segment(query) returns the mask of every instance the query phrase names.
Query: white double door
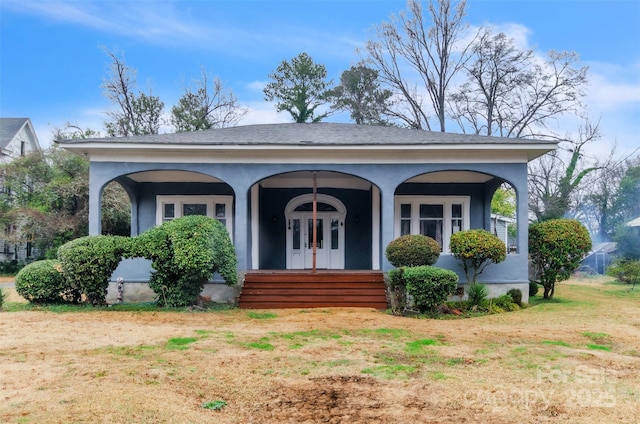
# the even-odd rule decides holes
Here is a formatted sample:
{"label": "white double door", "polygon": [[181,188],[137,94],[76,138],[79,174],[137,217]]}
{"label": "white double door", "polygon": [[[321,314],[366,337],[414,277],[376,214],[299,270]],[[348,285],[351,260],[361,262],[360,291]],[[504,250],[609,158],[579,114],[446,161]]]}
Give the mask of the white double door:
{"label": "white double door", "polygon": [[[334,212],[317,212],[315,224],[316,230],[316,269],[344,269],[344,216]],[[288,216],[287,235],[287,269],[313,269],[313,235],[314,223],[313,214],[308,212],[294,212]]]}

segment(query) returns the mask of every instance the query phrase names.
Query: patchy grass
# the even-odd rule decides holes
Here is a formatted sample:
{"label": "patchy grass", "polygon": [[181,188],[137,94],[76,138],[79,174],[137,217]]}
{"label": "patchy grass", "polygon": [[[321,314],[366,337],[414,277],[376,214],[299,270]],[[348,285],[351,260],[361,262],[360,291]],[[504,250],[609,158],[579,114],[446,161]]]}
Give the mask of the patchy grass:
{"label": "patchy grass", "polygon": [[228,424],[243,422],[419,422],[434,420],[445,422],[520,422],[527,424],[552,421],[581,423],[630,422],[640,414],[640,376],[633,371],[640,366],[640,342],[636,336],[640,325],[640,310],[636,299],[609,295],[620,287],[587,280],[558,284],[555,301],[544,301],[514,313],[487,315],[465,320],[416,319],[351,308],[259,311],[231,310],[221,313],[190,313],[162,310],[120,310],[101,308],[54,313],[45,309],[25,310],[1,315],[0,374],[7,389],[0,404],[0,423],[101,422],[107,415],[112,423],[174,422],[178,424],[209,422]]}
{"label": "patchy grass", "polygon": [[170,338],[166,344],[166,348],[170,350],[184,350],[188,349],[188,345],[195,343],[198,339],[194,337],[183,337],[181,338]]}
{"label": "patchy grass", "polygon": [[263,312],[247,311],[247,316],[252,319],[262,320],[265,319],[273,319],[278,317],[279,316],[275,313],[271,312]]}
{"label": "patchy grass", "polygon": [[202,404],[202,408],[210,410],[213,410],[218,411],[222,409],[227,406],[227,402],[223,400],[216,400],[212,401],[206,402]]}

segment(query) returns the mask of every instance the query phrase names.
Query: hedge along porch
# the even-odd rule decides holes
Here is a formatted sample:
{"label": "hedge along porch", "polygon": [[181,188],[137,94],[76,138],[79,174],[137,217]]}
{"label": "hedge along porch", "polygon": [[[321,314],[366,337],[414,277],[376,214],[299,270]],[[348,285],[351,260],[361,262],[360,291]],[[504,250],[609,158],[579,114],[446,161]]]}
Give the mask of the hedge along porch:
{"label": "hedge along porch", "polygon": [[[527,162],[557,147],[552,142],[442,133],[397,128],[333,123],[299,124],[294,123],[244,126],[195,132],[131,137],[59,141],[62,147],[90,158],[90,234],[100,234],[101,195],[105,186],[115,179],[127,190],[132,204],[132,235],[184,214],[206,214],[224,221],[237,251],[239,271],[308,269],[309,232],[314,227],[309,222],[309,206],[314,174],[317,182],[319,221],[315,224],[322,237],[317,244],[321,257],[318,268],[352,270],[378,270],[386,272],[392,268],[384,256],[384,250],[390,241],[404,233],[424,233],[438,239],[444,250],[436,265],[458,272],[464,282],[460,265],[448,252],[448,237],[453,231],[472,228],[491,229],[491,199],[496,189],[506,181],[517,193],[517,239],[514,251],[503,263],[489,267],[482,275],[482,281],[491,284],[491,294],[500,294],[515,286],[528,294],[527,254]],[[149,263],[123,262],[112,278],[122,277],[127,281],[147,281],[150,272]],[[234,301],[235,294],[223,285],[210,284],[205,290],[219,300]]]}

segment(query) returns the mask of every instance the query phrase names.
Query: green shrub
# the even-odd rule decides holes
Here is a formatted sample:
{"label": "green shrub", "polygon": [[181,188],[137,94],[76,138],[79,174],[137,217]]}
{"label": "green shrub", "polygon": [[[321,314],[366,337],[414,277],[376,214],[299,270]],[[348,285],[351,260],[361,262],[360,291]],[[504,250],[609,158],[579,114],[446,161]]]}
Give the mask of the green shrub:
{"label": "green shrub", "polygon": [[202,292],[204,285],[215,272],[219,273],[227,284],[235,284],[237,280],[237,261],[234,248],[225,227],[217,220],[204,216],[186,216],[165,223],[149,230],[134,239],[129,256],[150,258],[154,270],[149,281],[150,288],[156,293],[158,303],[165,306],[180,307],[196,304],[198,295]]}
{"label": "green shrub", "polygon": [[468,295],[468,299],[469,303],[473,306],[481,306],[486,300],[488,296],[488,290],[486,286],[482,284],[475,283],[470,285]]}
{"label": "green shrub", "polygon": [[61,263],[63,273],[70,287],[85,295],[88,302],[94,305],[106,305],[106,296],[110,278],[129,248],[129,238],[120,236],[111,236],[97,235],[83,237],[70,241],[59,247],[58,252],[58,257]]}
{"label": "green shrub", "polygon": [[0,261],[0,275],[14,275],[25,265],[20,263],[16,260],[12,260],[8,261]]}
{"label": "green shrub", "polygon": [[519,305],[515,302],[513,300],[512,296],[508,294],[505,294],[490,300],[489,305],[489,313],[500,313],[514,311],[519,309]]}
{"label": "green shrub", "polygon": [[430,237],[422,235],[404,235],[390,242],[385,251],[386,256],[390,263],[395,267],[410,267],[432,265],[438,260],[440,254],[441,248],[437,241]]}
{"label": "green shrub", "polygon": [[5,301],[6,301],[6,296],[4,291],[0,288],[0,311],[3,309]]}
{"label": "green shrub", "polygon": [[31,303],[58,303],[63,301],[67,286],[66,281],[62,273],[60,262],[57,260],[42,260],[28,264],[17,273],[15,280],[15,288],[17,293]]}
{"label": "green shrub", "polygon": [[522,306],[522,291],[519,289],[514,288],[507,291],[508,295],[512,297],[513,303],[517,304],[518,306]]}
{"label": "green shrub", "polygon": [[478,275],[490,264],[504,261],[506,257],[506,246],[497,236],[483,229],[474,229],[470,230],[461,231],[451,235],[449,246],[451,252],[455,258],[462,261],[463,267],[467,280],[470,284],[474,284],[477,280]]}
{"label": "green shrub", "polygon": [[407,292],[413,299],[415,305],[421,313],[429,313],[434,314],[439,306],[446,301],[447,297],[454,294],[457,287],[458,277],[456,273],[452,271],[430,266],[421,266],[417,267],[408,267],[404,269],[403,278],[405,280]]}
{"label": "green shrub", "polygon": [[534,281],[530,281],[529,284],[529,297],[533,297],[536,296],[539,289],[539,285],[538,283]]}
{"label": "green shrub", "polygon": [[631,284],[634,289],[636,284],[640,284],[640,260],[627,260],[623,259],[616,261],[608,267],[607,272],[608,275],[614,277],[620,282],[628,284]]}
{"label": "green shrub", "polygon": [[534,267],[540,283],[544,289],[544,300],[553,298],[555,283],[569,279],[572,273],[579,267],[582,260],[591,248],[592,244],[588,230],[578,221],[567,219],[556,219],[529,225],[529,250],[531,261]]}

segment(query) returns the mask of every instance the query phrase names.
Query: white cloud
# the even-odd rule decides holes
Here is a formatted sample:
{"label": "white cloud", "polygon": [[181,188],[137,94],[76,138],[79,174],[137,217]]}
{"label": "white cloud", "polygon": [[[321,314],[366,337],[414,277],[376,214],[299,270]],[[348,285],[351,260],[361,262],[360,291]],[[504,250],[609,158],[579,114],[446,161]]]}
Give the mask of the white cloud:
{"label": "white cloud", "polygon": [[239,125],[267,124],[278,123],[288,123],[292,122],[290,115],[286,112],[277,112],[275,107],[272,103],[264,102],[252,102],[245,105],[248,109],[247,115],[242,119]]}

